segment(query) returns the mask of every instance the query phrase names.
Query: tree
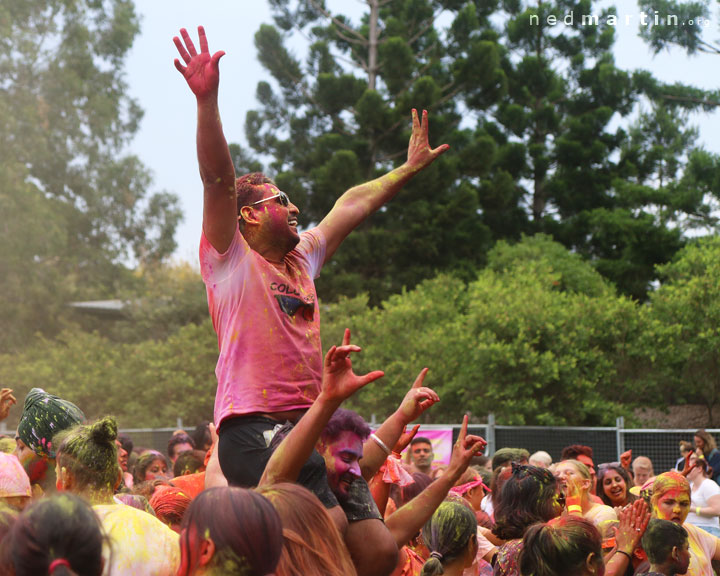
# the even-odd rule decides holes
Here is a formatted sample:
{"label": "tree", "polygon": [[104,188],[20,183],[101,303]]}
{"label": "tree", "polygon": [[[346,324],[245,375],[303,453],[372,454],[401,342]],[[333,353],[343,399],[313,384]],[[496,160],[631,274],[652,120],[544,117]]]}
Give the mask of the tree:
{"label": "tree", "polygon": [[[407,150],[410,108],[429,109],[432,143],[448,142],[459,150],[467,149],[472,136],[461,128],[456,97],[467,84],[488,102],[503,92],[503,80],[493,43],[467,37],[465,56],[453,55],[452,63],[434,22],[448,3],[435,0],[391,1],[369,0],[360,27],[341,14],[331,14],[320,0],[272,0],[275,26],[262,25],[255,38],[259,59],[272,76],[274,82],[260,81],[256,93],[262,108],[247,113],[246,134],[251,150],[271,159],[268,171],[299,207],[309,223],[318,223],[345,189],[387,171]],[[455,270],[469,278],[483,261],[490,238],[481,218],[475,188],[459,179],[457,159],[441,159],[421,174],[392,202],[348,238],[318,282],[319,294],[326,299],[368,291],[372,303],[434,274],[437,269]],[[291,32],[300,30],[309,40],[306,60],[297,59],[284,45]]]}
{"label": "tree", "polygon": [[0,228],[3,267],[0,284],[4,297],[0,317],[5,322],[0,347],[3,351],[26,342],[35,331],[56,334],[66,319],[62,312],[68,300],[111,296],[126,276],[123,264],[134,261],[150,264],[161,260],[174,250],[173,232],[180,217],[177,198],[167,192],[148,194],[151,178],[139,159],[124,153],[124,148],[137,129],[142,111],[127,94],[122,64],[140,26],[131,0],[32,0],[25,2],[2,0],[0,4],[0,24],[4,41],[0,47],[0,67],[3,79],[0,95],[0,144],[3,148],[0,169],[4,184],[0,197],[4,223]]}
{"label": "tree", "polygon": [[656,383],[660,392],[668,403],[696,402],[704,404],[708,411],[708,424],[713,425],[712,409],[720,400],[720,283],[720,238],[714,237],[697,241],[683,249],[672,262],[660,268],[664,281],[658,290],[651,295],[651,307],[648,311],[649,325],[647,336],[651,343],[657,374]]}
{"label": "tree", "polygon": [[381,418],[399,401],[422,366],[431,368],[426,381],[441,396],[441,401],[427,416],[436,422],[456,422],[463,411],[470,411],[476,420],[493,411],[503,424],[584,425],[612,424],[617,415],[629,413],[620,403],[634,398],[626,367],[640,334],[637,306],[627,298],[616,296],[613,289],[590,265],[547,238],[527,238],[515,246],[500,244],[489,253],[490,266],[469,284],[445,274],[419,284],[414,290],[390,297],[380,308],[367,308],[367,297],[340,301],[325,311],[323,336],[326,346],[339,341],[343,327],[350,326],[354,340],[364,349],[355,361],[358,370],[384,369],[386,377],[360,393],[350,404],[366,416],[374,414]]}

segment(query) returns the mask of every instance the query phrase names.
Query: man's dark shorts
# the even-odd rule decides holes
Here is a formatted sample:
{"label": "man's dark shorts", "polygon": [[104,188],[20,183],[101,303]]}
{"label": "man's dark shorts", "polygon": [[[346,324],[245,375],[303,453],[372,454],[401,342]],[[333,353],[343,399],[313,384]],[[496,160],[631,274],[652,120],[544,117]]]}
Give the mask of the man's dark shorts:
{"label": "man's dark shorts", "polygon": [[[280,439],[292,429],[292,424],[288,423],[281,425],[277,420],[257,415],[231,418],[222,422],[219,431],[218,457],[222,471],[230,486],[250,488],[258,485],[268,461]],[[332,508],[340,504],[328,485],[324,458],[314,449],[312,454],[301,470],[297,483],[311,490],[327,509]],[[370,492],[367,482],[360,478],[351,484],[350,500],[341,504],[350,522],[371,518],[380,519],[381,517]]]}

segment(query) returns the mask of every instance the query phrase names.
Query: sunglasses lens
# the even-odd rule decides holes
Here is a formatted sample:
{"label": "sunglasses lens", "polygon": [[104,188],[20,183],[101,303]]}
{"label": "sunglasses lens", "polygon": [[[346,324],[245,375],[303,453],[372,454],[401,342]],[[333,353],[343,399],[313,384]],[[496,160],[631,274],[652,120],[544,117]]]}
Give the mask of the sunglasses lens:
{"label": "sunglasses lens", "polygon": [[290,201],[288,195],[281,191],[279,196],[281,204],[285,207],[289,206]]}

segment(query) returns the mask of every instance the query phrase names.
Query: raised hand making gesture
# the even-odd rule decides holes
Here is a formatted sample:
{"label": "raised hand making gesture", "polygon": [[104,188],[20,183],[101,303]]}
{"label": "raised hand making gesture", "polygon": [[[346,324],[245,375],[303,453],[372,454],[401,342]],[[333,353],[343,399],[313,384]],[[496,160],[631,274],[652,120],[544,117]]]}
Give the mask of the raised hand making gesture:
{"label": "raised hand making gesture", "polygon": [[198,30],[200,49],[200,53],[198,53],[186,29],[182,28],[180,31],[183,41],[176,36],[172,39],[185,63],[184,67],[176,57],[174,61],[175,66],[185,79],[193,93],[199,98],[212,94],[216,96],[219,83],[219,60],[226,53],[221,50],[210,56],[207,38],[203,27],[199,25]]}
{"label": "raised hand making gesture", "polygon": [[411,137],[409,142],[407,164],[415,170],[420,170],[428,166],[438,157],[449,149],[449,145],[445,144],[433,149],[429,146],[429,124],[427,111],[423,109],[421,122],[416,109],[412,109],[412,119],[413,127]]}

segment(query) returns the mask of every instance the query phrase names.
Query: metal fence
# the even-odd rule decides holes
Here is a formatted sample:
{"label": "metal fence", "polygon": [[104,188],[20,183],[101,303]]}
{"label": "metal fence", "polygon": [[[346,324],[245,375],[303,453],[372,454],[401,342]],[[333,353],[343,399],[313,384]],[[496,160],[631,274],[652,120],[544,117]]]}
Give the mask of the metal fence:
{"label": "metal fence", "polygon": [[[622,418],[618,418],[616,427],[580,427],[514,426],[496,425],[493,415],[489,415],[488,424],[470,425],[469,432],[484,437],[488,443],[486,454],[491,455],[498,449],[504,447],[526,448],[530,453],[540,450],[548,452],[555,462],[559,460],[563,448],[573,444],[590,445],[593,449],[595,463],[618,461],[621,453],[628,449],[632,449],[633,458],[639,456],[647,456],[653,462],[655,473],[672,469],[680,456],[678,443],[683,440],[692,442],[696,429],[624,429]],[[137,448],[150,448],[166,453],[168,441],[177,428],[157,428],[155,429],[126,429],[121,431],[129,436]],[[461,429],[458,424],[428,426],[427,428],[453,428],[453,443]],[[707,429],[708,432],[720,439],[720,429]]]}

